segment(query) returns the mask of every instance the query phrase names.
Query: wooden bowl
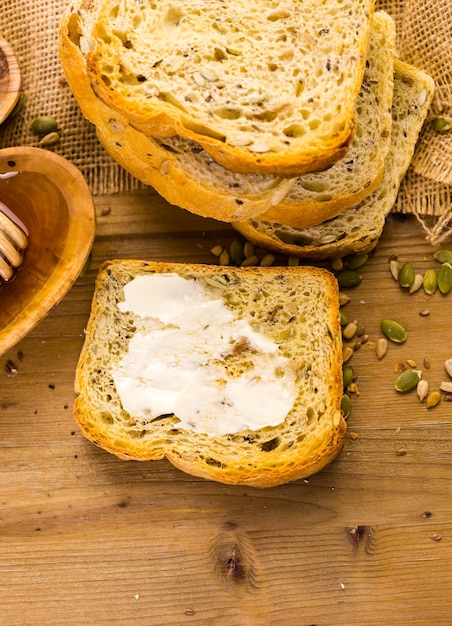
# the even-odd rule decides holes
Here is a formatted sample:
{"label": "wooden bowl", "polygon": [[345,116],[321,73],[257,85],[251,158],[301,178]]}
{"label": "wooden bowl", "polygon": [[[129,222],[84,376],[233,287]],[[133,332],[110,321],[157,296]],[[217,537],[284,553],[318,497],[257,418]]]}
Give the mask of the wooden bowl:
{"label": "wooden bowl", "polygon": [[21,81],[21,76],[18,63],[16,57],[7,41],[0,36],[0,124],[8,117],[14,108],[20,95]]}
{"label": "wooden bowl", "polygon": [[[66,294],[78,277],[89,256],[95,235],[95,209],[92,195],[79,169],[65,159],[47,150],[28,147],[0,149],[0,201],[10,209],[28,229],[28,246],[24,252],[24,260],[11,280],[0,285],[0,355],[7,351],[35,327]],[[18,174],[9,176],[13,171]]]}

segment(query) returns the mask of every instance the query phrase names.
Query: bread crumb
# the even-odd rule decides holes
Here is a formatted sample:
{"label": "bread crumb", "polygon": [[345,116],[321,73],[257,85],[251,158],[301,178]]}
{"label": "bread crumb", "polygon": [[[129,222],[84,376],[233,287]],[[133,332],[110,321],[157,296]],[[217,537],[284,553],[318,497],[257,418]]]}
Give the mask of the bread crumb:
{"label": "bread crumb", "polygon": [[353,431],[349,433],[350,438],[354,440],[358,438],[358,434],[355,432]]}

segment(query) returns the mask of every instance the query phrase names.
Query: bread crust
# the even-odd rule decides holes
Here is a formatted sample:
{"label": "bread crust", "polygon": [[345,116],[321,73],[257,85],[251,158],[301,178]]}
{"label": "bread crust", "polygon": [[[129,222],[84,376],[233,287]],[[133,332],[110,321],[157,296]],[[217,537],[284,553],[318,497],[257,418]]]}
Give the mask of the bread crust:
{"label": "bread crust", "polygon": [[342,212],[335,217],[316,226],[307,229],[293,227],[256,218],[233,224],[234,228],[250,241],[255,244],[276,252],[293,256],[318,260],[333,259],[360,252],[369,252],[375,248],[382,234],[386,219],[395,202],[401,182],[410,164],[418,136],[428,112],[434,93],[434,81],[428,74],[397,59],[395,63],[395,92],[393,102],[393,120],[391,136],[391,146],[385,162],[385,171],[381,184],[359,204]]}
{"label": "bread crust", "polygon": [[[243,181],[242,189],[236,185],[233,177],[229,176],[231,185],[227,187],[214,183],[216,174],[213,172],[210,186],[184,166],[184,161],[169,149],[165,149],[164,144],[135,129],[127,118],[97,98],[87,73],[86,62],[80,48],[80,35],[79,16],[68,9],[62,17],[59,39],[59,53],[67,81],[76,98],[83,114],[96,128],[97,137],[104,148],[117,163],[143,183],[151,186],[170,203],[202,216],[224,221],[242,221],[261,214],[280,201],[294,184],[296,180],[271,176],[261,184],[259,178],[255,181],[252,176]],[[199,157],[200,167],[209,167],[208,163]],[[211,168],[219,167],[212,163]],[[248,191],[254,187],[256,191]]]}
{"label": "bread crust", "polygon": [[[342,393],[342,355],[337,283],[331,272],[318,268],[232,268],[125,260],[115,260],[104,263],[97,277],[90,318],[86,330],[85,341],[76,370],[74,416],[82,432],[87,439],[122,459],[146,461],[167,458],[174,466],[191,475],[233,485],[246,485],[263,488],[271,487],[302,478],[321,470],[337,456],[344,443],[346,427],[340,408]],[[101,357],[103,342],[109,343],[114,335],[116,344],[121,342],[121,322],[110,306],[122,291],[122,286],[135,276],[155,272],[175,272],[185,277],[200,280],[228,276],[231,281],[231,289],[268,289],[270,284],[286,286],[292,292],[314,286],[321,291],[322,313],[316,321],[324,329],[322,357],[311,354],[314,361],[319,357],[319,367],[328,367],[317,381],[320,395],[329,397],[316,418],[306,421],[306,406],[299,402],[282,425],[220,437],[178,429],[176,418],[170,417],[153,424],[130,426],[130,417],[118,406],[109,372],[98,373],[120,357],[126,347],[122,345],[118,354],[110,353],[107,360]],[[306,307],[313,312],[319,304],[313,303]],[[286,297],[285,306],[291,306]],[[300,306],[303,316],[307,312]],[[106,392],[110,399],[105,403]]]}
{"label": "bread crust", "polygon": [[[356,0],[352,7],[313,7],[309,1],[290,0],[272,16],[262,17],[276,8],[270,3],[263,3],[253,17],[266,32],[255,52],[262,56],[257,63],[249,50],[239,62],[242,52],[232,52],[230,39],[247,50],[255,35],[257,23],[249,22],[251,9],[231,24],[233,5],[221,3],[217,8],[226,14],[218,33],[218,22],[206,24],[205,11],[212,11],[212,4],[179,6],[180,16],[168,29],[167,16],[175,10],[164,0],[139,9],[126,2],[112,4],[109,0],[98,0],[98,14],[92,23],[93,47],[86,55],[88,73],[96,95],[115,111],[126,116],[133,127],[148,136],[164,138],[175,134],[198,143],[223,167],[241,173],[264,173],[288,177],[325,169],[345,154],[353,137],[355,126],[355,105],[364,72],[367,41],[371,18],[375,8],[375,0]],[[190,38],[179,45],[178,36],[186,21],[195,23]],[[324,89],[331,90],[337,103],[333,108],[324,97]],[[223,50],[221,60],[212,56],[211,49]],[[170,45],[166,55],[160,48],[167,39]],[[203,81],[202,73],[222,76]],[[176,66],[182,62],[185,71],[177,71]],[[277,60],[281,47],[284,53],[282,61]],[[254,64],[257,78],[251,78]],[[275,67],[268,71],[264,69],[267,64]],[[289,54],[296,58],[289,62]]]}

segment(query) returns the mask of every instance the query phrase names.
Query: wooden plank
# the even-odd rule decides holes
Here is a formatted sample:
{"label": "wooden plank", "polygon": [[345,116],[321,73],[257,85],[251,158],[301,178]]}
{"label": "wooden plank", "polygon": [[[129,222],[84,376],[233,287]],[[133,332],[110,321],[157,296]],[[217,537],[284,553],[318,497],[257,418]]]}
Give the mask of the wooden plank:
{"label": "wooden plank", "polygon": [[[343,309],[350,321],[356,318],[369,338],[349,361],[356,373],[358,393],[353,396],[347,441],[340,456],[322,472],[305,480],[267,490],[227,486],[187,476],[164,461],[146,463],[121,461],[86,441],[77,430],[72,414],[74,373],[90,308],[97,268],[105,259],[121,256],[187,262],[214,262],[210,249],[217,243],[229,244],[237,236],[229,225],[203,219],[167,205],[151,192],[97,199],[97,235],[89,270],[29,336],[0,358],[0,582],[1,624],[144,624],[257,625],[452,624],[452,546],[452,404],[443,401],[430,411],[413,392],[401,395],[394,390],[397,364],[412,358],[435,389],[445,377],[444,360],[452,357],[451,295],[427,298],[422,291],[409,296],[389,274],[388,261],[392,255],[412,261],[419,272],[434,266],[432,251],[416,221],[391,217],[380,244],[363,269],[361,286],[348,292],[352,301]],[[382,317],[395,318],[406,326],[409,340],[403,345],[391,344],[383,360],[376,358],[375,345]]]}

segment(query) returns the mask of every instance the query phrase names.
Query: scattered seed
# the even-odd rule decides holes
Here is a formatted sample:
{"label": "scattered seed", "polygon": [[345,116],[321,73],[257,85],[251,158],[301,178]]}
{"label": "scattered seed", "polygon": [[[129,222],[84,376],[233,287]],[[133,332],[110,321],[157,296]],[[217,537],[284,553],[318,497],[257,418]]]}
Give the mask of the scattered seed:
{"label": "scattered seed", "polygon": [[12,360],[8,360],[5,365],[5,371],[8,377],[12,377],[16,376],[18,372],[18,368],[17,367]]}
{"label": "scattered seed", "polygon": [[211,249],[210,251],[214,256],[219,257],[223,251],[223,249],[221,245],[217,245],[212,248]]}
{"label": "scattered seed", "polygon": [[400,392],[407,392],[415,388],[421,379],[422,375],[422,370],[405,370],[397,379],[395,385],[395,389]]}
{"label": "scattered seed", "polygon": [[253,256],[247,258],[242,261],[241,266],[242,267],[257,266],[259,262],[257,255],[253,255]]}
{"label": "scattered seed", "polygon": [[376,344],[376,354],[378,359],[381,360],[385,355],[387,351],[388,347],[388,343],[386,339],[381,337],[377,339]]}
{"label": "scattered seed", "polygon": [[401,265],[397,259],[395,258],[391,258],[389,264],[390,270],[394,280],[398,281],[398,277]]}
{"label": "scattered seed", "polygon": [[401,267],[398,275],[398,279],[399,285],[403,288],[407,288],[411,287],[414,282],[415,277],[415,273],[414,268],[412,264],[406,261]]}
{"label": "scattered seed", "polygon": [[423,364],[425,369],[430,369],[431,366],[430,361],[429,359],[425,357],[423,360]]}
{"label": "scattered seed", "polygon": [[241,264],[244,258],[244,248],[241,242],[237,240],[233,240],[231,244],[229,250],[230,257],[233,262],[237,265]]}
{"label": "scattered seed", "polygon": [[297,257],[289,257],[288,260],[288,266],[292,267],[293,266],[298,266],[300,262],[300,259]]}
{"label": "scattered seed", "polygon": [[396,455],[399,456],[405,456],[407,454],[407,450],[404,448],[400,448],[396,450]]}
{"label": "scattered seed", "polygon": [[409,367],[415,368],[417,364],[416,361],[415,361],[411,359],[407,359],[407,363]]}
{"label": "scattered seed", "polygon": [[348,321],[348,320],[345,314],[341,309],[340,312],[340,323],[341,327],[345,327],[347,325]]}
{"label": "scattered seed", "polygon": [[57,131],[53,131],[53,132],[46,134],[42,136],[37,145],[41,147],[49,146],[57,144],[60,140],[60,135]]}
{"label": "scattered seed", "polygon": [[452,402],[452,394],[448,394],[444,396],[443,400],[446,402]]}
{"label": "scattered seed", "polygon": [[344,363],[348,362],[353,355],[354,351],[352,347],[348,345],[345,345],[343,349],[343,363]]}
{"label": "scattered seed", "polygon": [[353,369],[350,365],[346,365],[343,369],[343,386],[346,390],[348,386],[353,382],[355,374]]}
{"label": "scattered seed", "polygon": [[342,292],[340,292],[339,295],[339,302],[340,306],[344,306],[351,301],[351,298],[346,294]]}
{"label": "scattered seed", "polygon": [[219,264],[225,266],[229,265],[230,260],[230,256],[228,251],[224,249],[223,249],[221,253],[218,258]]}
{"label": "scattered seed", "polygon": [[357,287],[362,281],[362,277],[361,273],[354,269],[344,269],[338,273],[337,278],[340,287],[345,288],[350,288]]}
{"label": "scattered seed", "polygon": [[440,263],[446,263],[444,262],[452,263],[452,250],[445,249],[441,249],[434,253],[434,258]]}
{"label": "scattered seed", "polygon": [[398,343],[402,343],[406,341],[407,337],[407,333],[405,329],[397,322],[393,320],[386,319],[381,322],[380,326],[381,330],[386,337],[393,342]]}
{"label": "scattered seed", "polygon": [[260,266],[265,267],[269,267],[273,265],[275,261],[275,255],[269,253],[265,255],[264,256],[260,262]]}
{"label": "scattered seed", "polygon": [[358,324],[357,320],[352,321],[354,322],[348,322],[342,330],[342,334],[345,339],[352,339],[355,335],[357,332]]}
{"label": "scattered seed", "polygon": [[[111,212],[111,207],[107,206],[105,207],[103,207],[101,211],[101,216],[106,216],[110,214]],[[221,248],[222,247],[218,246],[220,249],[220,254],[221,252]]]}
{"label": "scattered seed", "polygon": [[351,401],[350,397],[346,394],[345,393],[342,397],[340,406],[343,416],[345,420],[349,417],[351,410]]}
{"label": "scattered seed", "polygon": [[431,120],[431,125],[433,129],[440,133],[449,131],[452,127],[452,121],[445,118],[441,118],[439,117]]}
{"label": "scattered seed", "polygon": [[442,539],[441,535],[438,533],[435,534],[431,536],[432,541],[438,542],[439,541]]}
{"label": "scattered seed", "polygon": [[331,263],[331,267],[333,271],[339,271],[343,269],[344,265],[342,258],[336,258],[338,259],[334,259]]}
{"label": "scattered seed", "polygon": [[423,287],[426,294],[430,295],[434,294],[437,288],[437,275],[436,270],[430,269],[425,272],[423,282]]}
{"label": "scattered seed", "polygon": [[442,264],[438,271],[437,276],[437,283],[439,291],[444,295],[446,295],[451,291],[452,287],[452,266],[447,262]]}
{"label": "scattered seed", "polygon": [[364,265],[368,260],[368,253],[360,253],[345,257],[343,260],[345,267],[352,269],[358,269]]}
{"label": "scattered seed", "polygon": [[414,277],[414,280],[412,284],[409,288],[409,293],[411,294],[417,292],[423,285],[423,275],[418,273],[416,273]]}
{"label": "scattered seed", "polygon": [[30,129],[36,134],[41,135],[45,135],[52,132],[57,130],[58,126],[58,122],[53,117],[47,116],[38,116],[33,119],[30,125]]}
{"label": "scattered seed", "polygon": [[452,393],[452,382],[448,381],[442,381],[440,385],[440,390],[441,390],[448,393]]}
{"label": "scattered seed", "polygon": [[445,362],[445,368],[448,374],[452,377],[452,359],[447,359]]}
{"label": "scattered seed", "polygon": [[254,245],[251,242],[247,241],[244,245],[244,254],[245,258],[249,258],[255,255],[255,249]]}
{"label": "scattered seed", "polygon": [[429,388],[429,383],[424,379],[422,379],[418,382],[417,387],[417,394],[420,401],[421,403],[427,396]]}
{"label": "scattered seed", "polygon": [[441,399],[441,395],[439,391],[433,391],[428,397],[426,403],[427,408],[429,409],[434,407],[439,403]]}
{"label": "scattered seed", "polygon": [[426,309],[425,309],[421,311],[420,311],[419,315],[423,317],[426,317],[430,315],[430,310]]}

